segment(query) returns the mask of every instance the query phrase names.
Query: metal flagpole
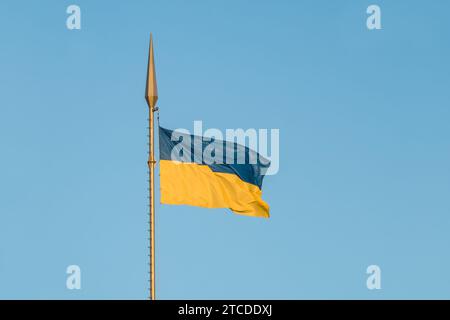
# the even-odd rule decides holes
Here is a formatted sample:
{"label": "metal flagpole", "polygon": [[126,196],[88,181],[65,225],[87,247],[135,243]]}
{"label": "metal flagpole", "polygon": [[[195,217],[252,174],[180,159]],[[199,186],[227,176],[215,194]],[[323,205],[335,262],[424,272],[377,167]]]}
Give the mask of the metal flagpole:
{"label": "metal flagpole", "polygon": [[154,171],[156,162],[154,156],[154,112],[157,111],[156,104],[158,97],[154,59],[152,34],[150,34],[150,39],[148,63],[146,87],[145,98],[149,108],[149,154],[148,158],[149,176],[149,189],[150,223],[150,299],[155,301],[155,221],[154,198]]}

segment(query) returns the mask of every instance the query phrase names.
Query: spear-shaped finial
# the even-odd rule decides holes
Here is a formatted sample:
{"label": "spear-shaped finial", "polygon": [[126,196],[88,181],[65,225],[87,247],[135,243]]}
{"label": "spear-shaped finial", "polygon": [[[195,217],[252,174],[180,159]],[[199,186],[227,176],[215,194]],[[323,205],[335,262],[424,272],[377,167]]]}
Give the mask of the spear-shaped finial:
{"label": "spear-shaped finial", "polygon": [[158,97],[155,66],[154,61],[153,45],[152,34],[150,34],[150,42],[148,62],[147,79],[145,97],[148,104],[151,109],[153,110],[156,105],[156,104]]}

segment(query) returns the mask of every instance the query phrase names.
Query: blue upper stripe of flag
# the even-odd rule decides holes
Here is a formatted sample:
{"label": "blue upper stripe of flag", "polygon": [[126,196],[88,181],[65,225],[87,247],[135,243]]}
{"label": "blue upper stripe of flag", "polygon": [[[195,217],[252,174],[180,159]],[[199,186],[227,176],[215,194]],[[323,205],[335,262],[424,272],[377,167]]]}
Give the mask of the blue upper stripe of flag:
{"label": "blue upper stripe of flag", "polygon": [[[196,136],[159,127],[159,151],[161,160],[168,160],[195,163],[206,165],[210,167],[212,171],[234,174],[244,181],[256,185],[261,189],[264,175],[271,163],[255,151],[238,143],[220,140],[216,140],[206,137]],[[201,152],[195,152],[194,145],[196,141],[201,148]],[[243,163],[237,163],[238,156],[246,161]],[[227,152],[229,157],[233,159],[232,163],[227,163]]]}

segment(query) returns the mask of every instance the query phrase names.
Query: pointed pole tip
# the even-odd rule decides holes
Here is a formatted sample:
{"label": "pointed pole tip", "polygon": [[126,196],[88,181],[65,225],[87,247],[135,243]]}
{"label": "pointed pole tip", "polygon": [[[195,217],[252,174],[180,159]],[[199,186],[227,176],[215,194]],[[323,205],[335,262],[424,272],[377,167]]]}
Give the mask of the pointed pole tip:
{"label": "pointed pole tip", "polygon": [[147,74],[146,93],[145,97],[150,108],[153,110],[155,106],[158,99],[158,95],[156,79],[156,74],[154,62],[153,49],[152,33],[150,33],[150,41]]}

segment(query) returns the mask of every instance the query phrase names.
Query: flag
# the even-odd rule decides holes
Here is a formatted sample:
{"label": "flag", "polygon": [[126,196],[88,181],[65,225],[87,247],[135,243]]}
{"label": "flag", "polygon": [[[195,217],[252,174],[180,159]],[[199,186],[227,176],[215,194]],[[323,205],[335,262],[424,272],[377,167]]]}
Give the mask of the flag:
{"label": "flag", "polygon": [[262,193],[261,189],[264,176],[270,165],[269,161],[253,150],[237,143],[206,137],[192,135],[187,132],[175,131],[159,127],[160,179],[161,204],[188,205],[211,208],[229,208],[235,213],[244,215],[269,218],[269,205],[262,200]]}

